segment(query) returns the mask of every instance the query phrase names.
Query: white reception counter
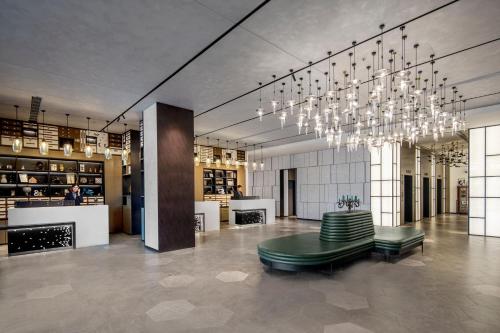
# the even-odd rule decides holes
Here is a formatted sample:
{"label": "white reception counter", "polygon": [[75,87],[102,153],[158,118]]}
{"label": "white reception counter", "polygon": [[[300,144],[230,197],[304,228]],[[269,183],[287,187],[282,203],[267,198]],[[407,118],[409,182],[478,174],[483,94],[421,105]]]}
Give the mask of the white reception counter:
{"label": "white reception counter", "polygon": [[109,230],[108,205],[91,205],[87,206],[71,206],[49,207],[11,208],[8,209],[8,226],[36,224],[42,224],[64,222],[75,222],[75,238],[76,248],[100,245],[109,244]]}
{"label": "white reception counter", "polygon": [[195,201],[195,214],[204,214],[205,231],[209,231],[220,230],[220,211],[219,207],[220,205],[218,201]]}
{"label": "white reception counter", "polygon": [[265,210],[266,220],[266,224],[275,224],[275,199],[243,199],[241,200],[230,200],[229,205],[229,224],[235,224],[235,210],[247,211],[254,210]]}

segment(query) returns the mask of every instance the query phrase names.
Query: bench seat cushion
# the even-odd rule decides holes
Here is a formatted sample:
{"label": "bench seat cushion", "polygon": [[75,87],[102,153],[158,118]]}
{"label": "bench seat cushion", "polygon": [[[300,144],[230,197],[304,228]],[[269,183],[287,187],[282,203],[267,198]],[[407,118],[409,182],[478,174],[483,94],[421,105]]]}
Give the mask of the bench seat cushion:
{"label": "bench seat cushion", "polygon": [[273,263],[277,263],[301,266],[313,266],[325,264],[361,253],[366,252],[373,248],[373,237],[367,237],[349,242],[332,242],[319,240],[319,233],[306,233],[271,239],[261,242],[258,246],[258,253],[260,258]]}
{"label": "bench seat cushion", "polygon": [[376,250],[381,250],[394,251],[398,252],[404,249],[415,247],[419,245],[424,241],[425,233],[421,230],[416,229],[412,227],[393,227],[375,226],[375,234],[374,238]]}

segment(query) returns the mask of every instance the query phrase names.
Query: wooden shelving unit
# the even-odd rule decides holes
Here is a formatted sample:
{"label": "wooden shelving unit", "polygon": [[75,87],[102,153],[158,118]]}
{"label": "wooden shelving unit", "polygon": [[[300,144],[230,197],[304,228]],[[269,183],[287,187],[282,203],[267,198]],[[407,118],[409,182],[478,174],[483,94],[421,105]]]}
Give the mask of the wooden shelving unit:
{"label": "wooden shelving unit", "polygon": [[[68,160],[53,158],[36,158],[32,157],[0,156],[0,224],[6,224],[8,217],[8,208],[14,207],[17,201],[58,201],[63,200],[67,189],[72,185],[76,184],[80,186],[83,199],[83,205],[91,205],[104,204],[104,162],[90,161]],[[6,243],[3,231],[0,235],[0,244]],[[24,191],[25,187],[30,187],[29,198]]]}
{"label": "wooden shelving unit", "polygon": [[125,233],[132,234],[140,234],[142,229],[141,222],[141,207],[143,207],[143,183],[141,154],[140,135],[140,131],[130,130],[123,134],[123,145],[129,152],[127,163],[122,165],[122,182],[123,188],[122,192],[123,198],[123,227]]}

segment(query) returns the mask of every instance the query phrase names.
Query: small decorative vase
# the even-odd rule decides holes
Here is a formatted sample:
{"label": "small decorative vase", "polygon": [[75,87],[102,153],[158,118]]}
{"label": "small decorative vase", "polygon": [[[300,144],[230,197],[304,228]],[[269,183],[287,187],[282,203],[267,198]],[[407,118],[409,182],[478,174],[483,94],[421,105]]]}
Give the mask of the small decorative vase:
{"label": "small decorative vase", "polygon": [[7,178],[5,174],[2,174],[0,179],[0,183],[4,184],[8,183],[8,182]]}

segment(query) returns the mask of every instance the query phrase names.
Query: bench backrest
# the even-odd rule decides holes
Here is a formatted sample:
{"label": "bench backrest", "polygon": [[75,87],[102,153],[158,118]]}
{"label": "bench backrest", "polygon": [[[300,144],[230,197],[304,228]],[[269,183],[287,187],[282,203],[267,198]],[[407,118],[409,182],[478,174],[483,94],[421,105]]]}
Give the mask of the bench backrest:
{"label": "bench backrest", "polygon": [[374,236],[374,229],[371,211],[356,211],[351,213],[343,212],[334,212],[324,213],[321,226],[320,236],[320,240],[338,242],[347,242],[367,237]]}

